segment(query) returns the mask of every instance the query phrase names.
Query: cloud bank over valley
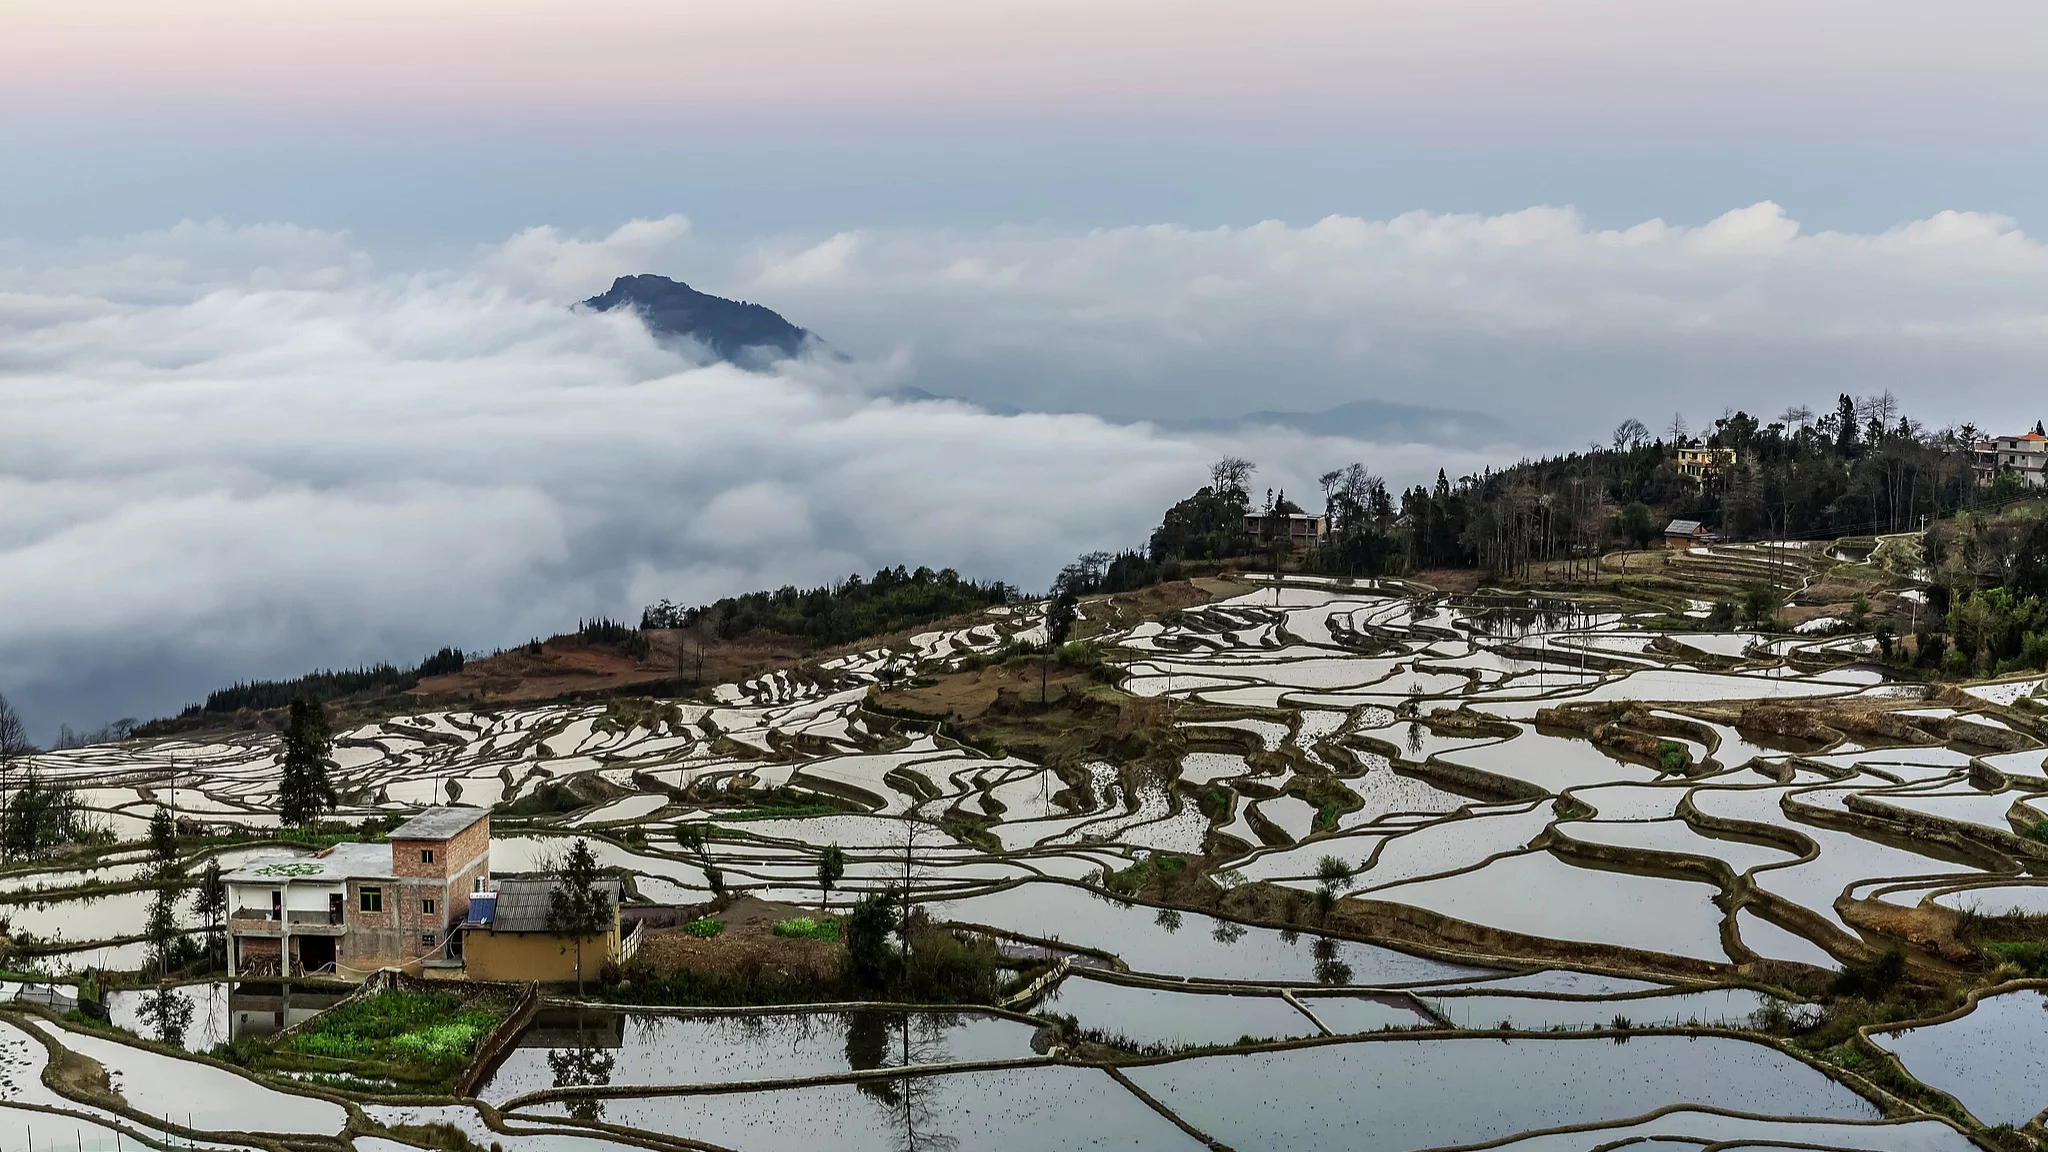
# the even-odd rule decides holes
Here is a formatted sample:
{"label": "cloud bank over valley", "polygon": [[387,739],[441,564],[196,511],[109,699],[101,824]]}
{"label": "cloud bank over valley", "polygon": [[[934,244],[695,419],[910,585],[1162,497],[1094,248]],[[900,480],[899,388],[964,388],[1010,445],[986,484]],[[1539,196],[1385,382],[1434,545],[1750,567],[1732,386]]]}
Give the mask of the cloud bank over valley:
{"label": "cloud bank over valley", "polygon": [[[1767,203],[1697,226],[1591,230],[1568,210],[1213,229],[862,231],[723,247],[697,238],[682,217],[636,221],[595,239],[536,228],[434,268],[381,267],[344,235],[292,227],[203,224],[52,249],[0,242],[0,688],[28,713],[37,733],[171,711],[229,680],[514,643],[667,596],[689,601],[905,563],[1039,587],[1078,551],[1140,544],[1162,508],[1203,481],[1207,461],[1228,450],[1260,462],[1256,484],[1307,494],[1318,471],[1359,459],[1398,486],[1595,438],[1624,416],[1712,418],[1726,403],[1763,410],[1891,386],[1919,419],[2017,422],[2041,351],[2048,254],[2007,219],[1950,213],[1876,235],[1808,234]],[[568,307],[637,271],[676,275],[711,293],[765,303],[846,353],[752,373],[655,342],[634,315]],[[1232,425],[1244,412],[1312,412],[1364,400],[1475,413],[1515,432],[1430,443],[1407,428]]]}

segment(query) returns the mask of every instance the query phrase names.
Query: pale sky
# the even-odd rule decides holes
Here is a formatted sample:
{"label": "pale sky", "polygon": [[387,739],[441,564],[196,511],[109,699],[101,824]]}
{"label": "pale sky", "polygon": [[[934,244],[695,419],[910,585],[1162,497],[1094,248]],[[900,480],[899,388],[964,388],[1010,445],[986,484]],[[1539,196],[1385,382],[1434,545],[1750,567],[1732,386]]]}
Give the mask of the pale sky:
{"label": "pale sky", "polygon": [[1952,208],[2033,217],[2048,185],[2041,138],[2048,17],[2032,0],[1712,0],[578,0],[0,0],[1,221],[10,233],[55,238],[165,227],[186,216],[348,228],[374,248],[491,241],[536,222],[603,232],[628,218],[685,211],[705,234],[740,237],[883,224],[1232,224],[1421,210],[1506,212],[1538,204],[1573,205],[1604,225],[1660,217],[1698,224],[1730,208],[1772,198],[1814,224],[1874,229]]}

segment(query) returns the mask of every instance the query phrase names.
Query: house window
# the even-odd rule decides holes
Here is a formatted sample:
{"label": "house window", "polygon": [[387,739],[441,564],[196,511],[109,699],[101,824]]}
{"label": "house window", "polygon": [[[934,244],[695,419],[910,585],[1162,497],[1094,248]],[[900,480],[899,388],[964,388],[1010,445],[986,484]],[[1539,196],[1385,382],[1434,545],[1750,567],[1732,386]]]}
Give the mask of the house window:
{"label": "house window", "polygon": [[434,863],[435,853],[433,849],[422,849],[420,852],[420,860],[422,864],[430,864]]}
{"label": "house window", "polygon": [[431,898],[422,900],[422,907],[423,913],[431,915],[436,912],[436,901]]}
{"label": "house window", "polygon": [[430,931],[420,933],[420,939],[422,947],[432,948],[435,944],[437,939],[437,933]]}
{"label": "house window", "polygon": [[360,910],[365,913],[382,913],[382,894],[380,888],[370,887],[360,889]]}

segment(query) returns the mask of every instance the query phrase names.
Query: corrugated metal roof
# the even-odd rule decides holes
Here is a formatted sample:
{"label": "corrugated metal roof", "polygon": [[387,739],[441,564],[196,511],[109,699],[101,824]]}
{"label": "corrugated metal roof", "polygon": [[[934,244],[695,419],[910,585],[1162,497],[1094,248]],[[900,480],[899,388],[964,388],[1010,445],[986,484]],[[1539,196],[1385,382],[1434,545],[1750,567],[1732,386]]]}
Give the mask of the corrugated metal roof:
{"label": "corrugated metal roof", "polygon": [[489,815],[488,809],[473,807],[437,807],[428,809],[397,827],[388,835],[391,840],[437,841],[450,839]]}
{"label": "corrugated metal roof", "polygon": [[1689,536],[1697,534],[1701,526],[1701,522],[1694,520],[1682,520],[1674,519],[1667,525],[1664,534],[1668,536]]}
{"label": "corrugated metal roof", "polygon": [[[490,928],[495,932],[547,932],[551,892],[558,882],[550,879],[508,879],[497,882],[496,909]],[[612,907],[618,907],[620,893],[619,881],[607,879],[596,882],[596,887]]]}

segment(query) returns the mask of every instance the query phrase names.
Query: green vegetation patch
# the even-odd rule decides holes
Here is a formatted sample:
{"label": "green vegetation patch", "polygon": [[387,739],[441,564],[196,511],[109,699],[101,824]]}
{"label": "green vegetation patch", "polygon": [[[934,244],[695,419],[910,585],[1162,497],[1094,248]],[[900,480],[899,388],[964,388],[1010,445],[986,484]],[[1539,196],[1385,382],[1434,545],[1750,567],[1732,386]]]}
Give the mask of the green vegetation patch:
{"label": "green vegetation patch", "polygon": [[1180,878],[1187,871],[1187,859],[1178,855],[1156,852],[1120,871],[1105,872],[1102,878],[1103,886],[1120,894],[1131,895],[1147,889],[1155,883],[1166,885]]}
{"label": "green vegetation patch", "polygon": [[837,941],[840,937],[840,925],[834,920],[819,920],[809,917],[794,917],[777,922],[772,929],[774,936],[789,938]]}
{"label": "green vegetation patch", "polygon": [[252,1055],[252,1065],[261,1069],[327,1073],[369,1081],[388,1081],[417,1086],[444,1085],[456,1077],[474,1056],[479,1042],[505,1019],[509,1006],[495,999],[389,989],[323,1013],[302,1031]]}
{"label": "green vegetation patch", "polygon": [[683,931],[694,937],[706,939],[714,938],[720,935],[725,929],[725,923],[721,920],[709,918],[705,918],[686,923],[683,927]]}

